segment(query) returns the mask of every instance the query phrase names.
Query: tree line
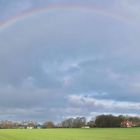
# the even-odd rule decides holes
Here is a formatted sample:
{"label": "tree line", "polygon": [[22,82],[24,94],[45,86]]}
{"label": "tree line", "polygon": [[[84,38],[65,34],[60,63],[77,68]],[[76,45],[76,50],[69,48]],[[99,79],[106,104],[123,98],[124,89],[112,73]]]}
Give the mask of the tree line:
{"label": "tree line", "polygon": [[84,117],[68,118],[59,123],[56,124],[52,121],[45,121],[44,123],[40,124],[34,121],[29,121],[15,122],[6,120],[4,121],[0,121],[0,129],[15,129],[19,128],[23,129],[42,128],[42,129],[49,128],[91,128],[98,127],[102,128],[109,127],[107,128],[120,127],[139,127],[140,125],[140,118],[138,117],[127,116],[119,115],[121,116],[107,115],[99,115],[94,118],[90,119],[92,120],[86,121],[88,120]]}

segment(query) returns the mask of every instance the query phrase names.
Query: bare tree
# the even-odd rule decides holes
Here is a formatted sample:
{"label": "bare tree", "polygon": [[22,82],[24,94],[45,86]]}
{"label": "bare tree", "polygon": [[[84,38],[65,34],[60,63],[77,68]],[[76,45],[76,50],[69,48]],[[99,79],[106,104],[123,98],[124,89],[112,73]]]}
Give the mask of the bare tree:
{"label": "bare tree", "polygon": [[51,121],[46,121],[48,122],[44,122],[43,127],[44,128],[54,128],[55,126],[53,122]]}

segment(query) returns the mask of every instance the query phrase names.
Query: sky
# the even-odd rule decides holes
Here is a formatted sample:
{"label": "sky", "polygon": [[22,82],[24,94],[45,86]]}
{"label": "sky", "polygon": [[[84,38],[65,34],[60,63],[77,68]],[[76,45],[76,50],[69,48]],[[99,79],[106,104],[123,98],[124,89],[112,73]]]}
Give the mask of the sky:
{"label": "sky", "polygon": [[43,121],[50,120],[57,122],[69,117],[83,116],[90,118],[100,114],[129,115],[140,116],[140,41],[140,0],[9,0],[0,0],[0,120],[30,120]]}

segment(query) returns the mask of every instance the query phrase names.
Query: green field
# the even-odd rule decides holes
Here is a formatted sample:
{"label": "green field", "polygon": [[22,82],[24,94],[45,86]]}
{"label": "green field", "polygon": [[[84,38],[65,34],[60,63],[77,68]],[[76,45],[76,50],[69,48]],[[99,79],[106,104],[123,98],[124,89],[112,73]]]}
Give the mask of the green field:
{"label": "green field", "polygon": [[94,129],[43,129],[25,130],[7,130],[1,129],[0,132],[0,140],[140,140],[140,128],[121,128],[115,129],[117,128],[110,129],[112,128],[104,129],[105,128],[101,129],[96,128]]}

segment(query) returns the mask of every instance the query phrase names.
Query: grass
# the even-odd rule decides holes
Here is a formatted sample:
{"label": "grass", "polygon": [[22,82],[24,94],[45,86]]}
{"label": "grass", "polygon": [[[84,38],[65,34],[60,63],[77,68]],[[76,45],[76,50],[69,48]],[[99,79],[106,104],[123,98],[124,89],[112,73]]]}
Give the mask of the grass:
{"label": "grass", "polygon": [[140,138],[140,128],[109,128],[104,128],[98,129],[100,128],[96,128],[92,129],[42,129],[26,130],[18,129],[8,130],[0,129],[0,140],[139,140]]}

